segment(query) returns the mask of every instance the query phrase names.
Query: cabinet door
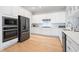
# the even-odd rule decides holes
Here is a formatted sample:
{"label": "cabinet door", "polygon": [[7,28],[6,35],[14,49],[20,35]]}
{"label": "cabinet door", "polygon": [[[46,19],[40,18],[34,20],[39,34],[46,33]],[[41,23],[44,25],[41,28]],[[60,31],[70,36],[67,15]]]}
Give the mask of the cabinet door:
{"label": "cabinet door", "polygon": [[72,43],[72,42],[67,40],[67,43],[66,48],[67,52],[74,52],[77,51],[73,48]]}
{"label": "cabinet door", "polygon": [[79,51],[79,45],[73,41],[70,37],[67,36],[67,49],[71,51],[69,52],[75,52]]}
{"label": "cabinet door", "polygon": [[0,13],[7,15],[10,15],[11,17],[12,13],[12,9],[11,6],[3,6],[1,7],[0,8]]}
{"label": "cabinet door", "polygon": [[68,5],[66,8],[66,14],[68,18],[70,15],[70,7]]}
{"label": "cabinet door", "polygon": [[72,15],[72,14],[76,9],[76,7],[74,6],[70,6],[66,7],[66,12],[68,16],[68,17]]}
{"label": "cabinet door", "polygon": [[73,17],[71,16],[78,17],[79,17],[78,14],[79,16],[79,6],[70,6],[66,7],[66,13],[68,16],[66,17]]}
{"label": "cabinet door", "polygon": [[69,17],[70,15],[70,7],[67,7],[68,12],[67,10],[67,13]]}
{"label": "cabinet door", "polygon": [[78,11],[77,10],[77,6],[73,6],[72,8],[72,12]]}
{"label": "cabinet door", "polygon": [[14,6],[0,6],[0,13],[6,16],[10,16],[15,17],[16,16],[17,18],[18,12],[18,7]]}
{"label": "cabinet door", "polygon": [[71,6],[69,8],[69,14],[71,15],[72,14],[72,10],[73,10]]}
{"label": "cabinet door", "polygon": [[33,16],[32,19],[32,23],[42,23],[42,16]]}
{"label": "cabinet door", "polygon": [[79,6],[76,7],[79,9]]}
{"label": "cabinet door", "polygon": [[23,13],[23,9],[20,7],[18,7],[18,15],[20,15],[24,16]]}
{"label": "cabinet door", "polygon": [[12,6],[12,15],[16,17],[18,16],[18,7],[16,6]]}
{"label": "cabinet door", "polygon": [[75,52],[78,51],[79,51],[79,45],[74,41],[73,41],[70,37],[68,41],[73,48]]}

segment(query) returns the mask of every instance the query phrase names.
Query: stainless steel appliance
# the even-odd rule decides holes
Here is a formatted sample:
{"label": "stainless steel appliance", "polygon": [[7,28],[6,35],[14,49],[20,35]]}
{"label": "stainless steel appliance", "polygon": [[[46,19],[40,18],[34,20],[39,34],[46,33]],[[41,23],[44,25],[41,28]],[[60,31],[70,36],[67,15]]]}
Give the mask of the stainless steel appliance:
{"label": "stainless steel appliance", "polygon": [[2,16],[3,24],[3,26],[17,26],[17,19],[15,18],[8,17]]}
{"label": "stainless steel appliance", "polygon": [[18,32],[19,42],[21,42],[27,40],[30,36],[30,29],[29,18],[22,16],[19,15],[18,18]]}
{"label": "stainless steel appliance", "polygon": [[62,34],[62,41],[63,47],[63,51],[66,52],[66,35],[63,31]]}
{"label": "stainless steel appliance", "polygon": [[5,42],[11,40],[15,38],[17,38],[18,27],[17,24],[17,19],[8,17],[3,16],[2,18],[3,20],[3,42]]}

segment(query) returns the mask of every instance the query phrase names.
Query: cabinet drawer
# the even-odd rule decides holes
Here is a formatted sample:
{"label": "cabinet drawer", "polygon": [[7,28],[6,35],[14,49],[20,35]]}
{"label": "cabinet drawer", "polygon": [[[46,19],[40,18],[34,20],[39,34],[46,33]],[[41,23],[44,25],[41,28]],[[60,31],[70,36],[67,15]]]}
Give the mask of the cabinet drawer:
{"label": "cabinet drawer", "polygon": [[75,51],[71,46],[67,46],[67,52],[74,52]]}
{"label": "cabinet drawer", "polygon": [[66,45],[67,52],[75,52],[76,51],[71,44],[67,41],[67,47]]}
{"label": "cabinet drawer", "polygon": [[75,51],[73,52],[79,51],[79,45],[69,37],[67,37],[67,44],[71,45],[73,47]]}

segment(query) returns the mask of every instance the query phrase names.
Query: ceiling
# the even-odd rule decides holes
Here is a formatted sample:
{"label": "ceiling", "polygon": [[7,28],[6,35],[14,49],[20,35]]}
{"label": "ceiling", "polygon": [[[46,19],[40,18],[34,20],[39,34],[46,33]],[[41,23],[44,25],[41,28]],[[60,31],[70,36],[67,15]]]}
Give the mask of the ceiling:
{"label": "ceiling", "polygon": [[24,8],[30,11],[31,13],[32,11],[32,14],[35,14],[33,15],[38,14],[48,13],[61,11],[65,11],[65,6],[21,6]]}

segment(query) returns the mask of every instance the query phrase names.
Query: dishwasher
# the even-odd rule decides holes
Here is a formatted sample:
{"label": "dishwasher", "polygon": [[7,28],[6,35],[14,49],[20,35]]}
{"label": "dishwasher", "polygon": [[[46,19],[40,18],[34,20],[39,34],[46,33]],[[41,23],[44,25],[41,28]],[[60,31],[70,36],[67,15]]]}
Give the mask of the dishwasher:
{"label": "dishwasher", "polygon": [[66,52],[66,35],[63,31],[62,34],[62,41],[63,47],[63,51]]}

